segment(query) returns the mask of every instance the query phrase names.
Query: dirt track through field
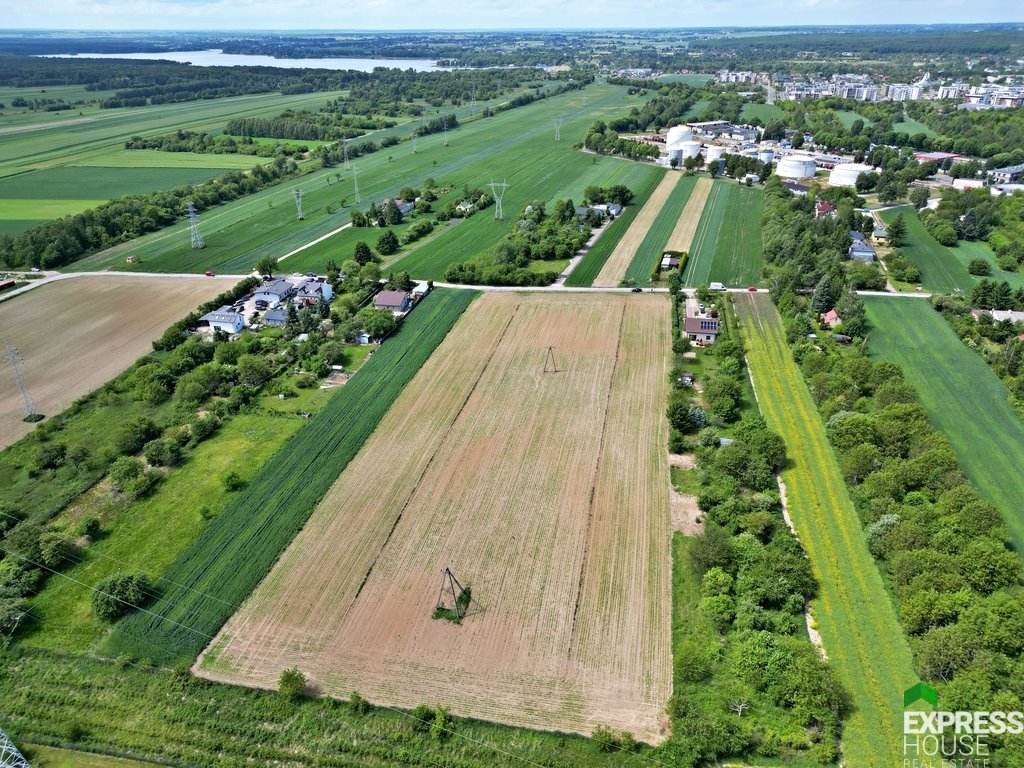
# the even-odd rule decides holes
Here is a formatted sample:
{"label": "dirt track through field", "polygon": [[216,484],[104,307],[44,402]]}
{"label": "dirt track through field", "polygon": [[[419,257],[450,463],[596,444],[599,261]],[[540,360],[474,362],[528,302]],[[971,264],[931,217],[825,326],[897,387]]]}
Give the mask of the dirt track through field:
{"label": "dirt track through field", "polygon": [[[160,337],[166,327],[230,286],[226,283],[199,276],[170,280],[161,278],[97,276],[67,279],[38,287],[22,296],[0,303],[0,356],[6,343],[16,346],[23,361],[21,368],[30,395],[38,412],[52,417],[78,399],[117,375],[143,354],[151,351],[150,342]],[[36,426],[22,421],[24,413],[20,394],[10,365],[0,365],[0,450],[29,432]]]}
{"label": "dirt track through field", "polygon": [[[662,296],[493,294],[478,299],[395,403],[362,451],[343,473],[281,560],[205,653],[197,668],[202,677],[273,688],[282,670],[297,665],[320,691],[345,698],[355,689],[372,702],[409,709],[423,703],[445,706],[457,714],[534,728],[590,733],[598,724],[629,730],[646,741],[660,741],[663,712],[671,691],[670,514],[663,406],[667,393],[669,307]],[[461,627],[431,618],[444,566],[473,588],[474,604]],[[543,373],[547,346],[553,346],[558,373]]]}
{"label": "dirt track through field", "polygon": [[689,251],[695,231],[699,222],[705,205],[713,185],[711,178],[702,175],[698,180],[674,229],[669,239],[666,250],[675,251]]}
{"label": "dirt track through field", "polygon": [[665,175],[629,228],[618,243],[593,283],[593,287],[618,287],[643,240],[658,214],[675,187],[685,176],[680,173],[670,173]]}

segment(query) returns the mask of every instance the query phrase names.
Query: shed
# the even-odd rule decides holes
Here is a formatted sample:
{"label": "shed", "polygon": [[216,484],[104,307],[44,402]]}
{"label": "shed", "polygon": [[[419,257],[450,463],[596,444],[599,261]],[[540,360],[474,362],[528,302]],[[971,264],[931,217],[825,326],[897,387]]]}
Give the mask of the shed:
{"label": "shed", "polygon": [[872,234],[873,240],[878,244],[884,244],[888,243],[889,236],[887,231],[885,228],[879,227],[874,230]]}
{"label": "shed", "polygon": [[830,328],[834,328],[841,324],[842,321],[835,309],[833,309],[819,316],[822,323]]}

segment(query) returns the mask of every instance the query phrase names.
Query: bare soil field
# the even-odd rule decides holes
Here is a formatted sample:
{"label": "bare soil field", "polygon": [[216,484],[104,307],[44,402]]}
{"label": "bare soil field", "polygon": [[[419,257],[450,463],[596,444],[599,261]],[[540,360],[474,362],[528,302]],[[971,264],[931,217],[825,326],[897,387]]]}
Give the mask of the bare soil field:
{"label": "bare soil field", "polygon": [[713,185],[712,178],[703,175],[698,180],[674,229],[665,250],[689,252],[694,235]]}
{"label": "bare soil field", "polygon": [[645,236],[676,185],[684,176],[680,173],[670,173],[665,175],[629,228],[618,243],[593,283],[593,287],[618,287]]}
{"label": "bare soil field", "polygon": [[[168,325],[227,288],[224,282],[199,276],[170,279],[138,277],[92,276],[62,280],[38,287],[24,295],[0,303],[0,356],[6,343],[16,346],[23,361],[20,368],[37,411],[51,417],[118,374],[151,349],[150,342],[160,336]],[[23,422],[24,412],[14,373],[6,362],[0,368],[0,450],[30,432],[36,425]]]}
{"label": "bare soil field", "polygon": [[[401,395],[357,457],[348,466],[273,570],[214,640],[194,668],[201,677],[274,689],[282,670],[297,665],[317,691],[347,699],[354,689],[378,705],[412,708],[422,703],[444,706],[455,714],[533,728],[589,733],[602,723],[655,743],[663,739],[663,711],[671,692],[670,511],[664,404],[667,393],[669,304],[659,296],[487,294],[479,297]],[[461,626],[431,618],[446,565],[463,584],[472,584],[473,603]],[[553,346],[558,373],[543,373],[547,346]]]}

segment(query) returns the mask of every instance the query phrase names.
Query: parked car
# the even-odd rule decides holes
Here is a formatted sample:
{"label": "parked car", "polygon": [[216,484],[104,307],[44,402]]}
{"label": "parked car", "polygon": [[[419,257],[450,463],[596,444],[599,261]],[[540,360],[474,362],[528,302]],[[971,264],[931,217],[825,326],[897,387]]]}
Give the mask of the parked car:
{"label": "parked car", "polygon": [[748,293],[749,292],[756,292],[759,290],[755,287],[751,286],[747,288]]}
{"label": "parked car", "polygon": [[208,270],[204,272],[204,275],[208,277],[212,277],[216,274],[212,271]]}
{"label": "parked car", "polygon": [[641,292],[644,290],[640,287],[635,287],[630,290],[635,293],[640,292]]}

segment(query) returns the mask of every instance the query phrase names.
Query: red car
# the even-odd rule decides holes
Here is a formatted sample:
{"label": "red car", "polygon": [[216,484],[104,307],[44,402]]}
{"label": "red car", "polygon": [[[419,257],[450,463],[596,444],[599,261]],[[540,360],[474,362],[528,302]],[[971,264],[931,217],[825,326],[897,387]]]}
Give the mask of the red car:
{"label": "red car", "polygon": [[747,291],[752,292],[756,292],[759,290],[755,287],[751,286],[747,288]]}
{"label": "red car", "polygon": [[204,272],[204,276],[211,277],[215,276],[214,272],[208,270]]}

